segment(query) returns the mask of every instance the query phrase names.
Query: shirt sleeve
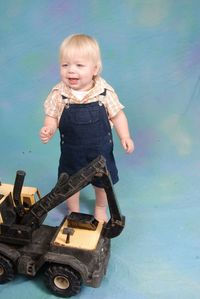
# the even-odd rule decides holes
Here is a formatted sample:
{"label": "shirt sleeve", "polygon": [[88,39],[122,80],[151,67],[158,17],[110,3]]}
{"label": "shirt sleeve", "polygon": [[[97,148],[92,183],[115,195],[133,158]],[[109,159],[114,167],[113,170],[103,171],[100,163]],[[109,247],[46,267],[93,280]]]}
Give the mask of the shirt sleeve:
{"label": "shirt sleeve", "polygon": [[44,107],[45,115],[47,115],[51,117],[57,118],[58,120],[59,116],[59,100],[59,96],[57,91],[56,90],[52,90],[54,91],[51,91],[44,103]]}
{"label": "shirt sleeve", "polygon": [[116,93],[112,91],[107,90],[105,106],[106,106],[107,111],[109,119],[111,119],[115,116],[116,116],[119,111],[123,109],[124,109],[124,107],[120,102],[118,97]]}

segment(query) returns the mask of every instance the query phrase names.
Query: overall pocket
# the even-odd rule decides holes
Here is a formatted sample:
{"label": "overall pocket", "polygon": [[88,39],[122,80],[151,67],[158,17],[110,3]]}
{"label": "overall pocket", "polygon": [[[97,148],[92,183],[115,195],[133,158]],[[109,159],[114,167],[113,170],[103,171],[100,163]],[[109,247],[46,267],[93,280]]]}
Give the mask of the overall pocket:
{"label": "overall pocket", "polygon": [[73,124],[83,125],[86,124],[90,124],[95,123],[99,121],[99,112],[98,108],[94,107],[93,107],[89,109],[86,107],[82,107],[84,108],[79,108],[76,112],[76,109],[70,111],[70,119]]}

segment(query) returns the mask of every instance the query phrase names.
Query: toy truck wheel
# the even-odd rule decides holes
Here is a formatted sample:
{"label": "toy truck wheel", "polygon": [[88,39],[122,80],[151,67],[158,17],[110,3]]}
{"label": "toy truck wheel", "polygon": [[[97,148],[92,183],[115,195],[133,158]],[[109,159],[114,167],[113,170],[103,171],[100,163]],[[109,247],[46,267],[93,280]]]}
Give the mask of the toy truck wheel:
{"label": "toy truck wheel", "polygon": [[57,265],[50,265],[45,272],[44,276],[46,285],[54,294],[63,296],[68,297],[70,297],[79,293],[81,289],[82,284],[82,280],[79,273],[70,267]]}
{"label": "toy truck wheel", "polygon": [[2,256],[0,256],[0,284],[3,284],[8,282],[14,279],[15,275],[14,267],[13,266],[9,259],[6,258]]}

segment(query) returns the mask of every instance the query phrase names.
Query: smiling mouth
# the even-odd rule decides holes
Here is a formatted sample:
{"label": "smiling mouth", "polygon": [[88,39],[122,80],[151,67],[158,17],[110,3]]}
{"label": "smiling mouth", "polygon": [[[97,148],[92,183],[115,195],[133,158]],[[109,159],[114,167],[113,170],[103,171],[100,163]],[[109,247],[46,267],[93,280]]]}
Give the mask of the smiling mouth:
{"label": "smiling mouth", "polygon": [[78,81],[78,79],[76,78],[68,78],[69,83],[72,84],[76,84]]}

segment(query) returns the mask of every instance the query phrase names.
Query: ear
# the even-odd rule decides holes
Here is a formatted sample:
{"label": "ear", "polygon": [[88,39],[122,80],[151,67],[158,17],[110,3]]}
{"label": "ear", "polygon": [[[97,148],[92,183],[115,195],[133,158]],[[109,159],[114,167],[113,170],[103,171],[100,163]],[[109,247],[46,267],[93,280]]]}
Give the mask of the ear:
{"label": "ear", "polygon": [[99,67],[100,66],[96,65],[94,67],[94,76],[98,76],[97,75],[99,71]]}

